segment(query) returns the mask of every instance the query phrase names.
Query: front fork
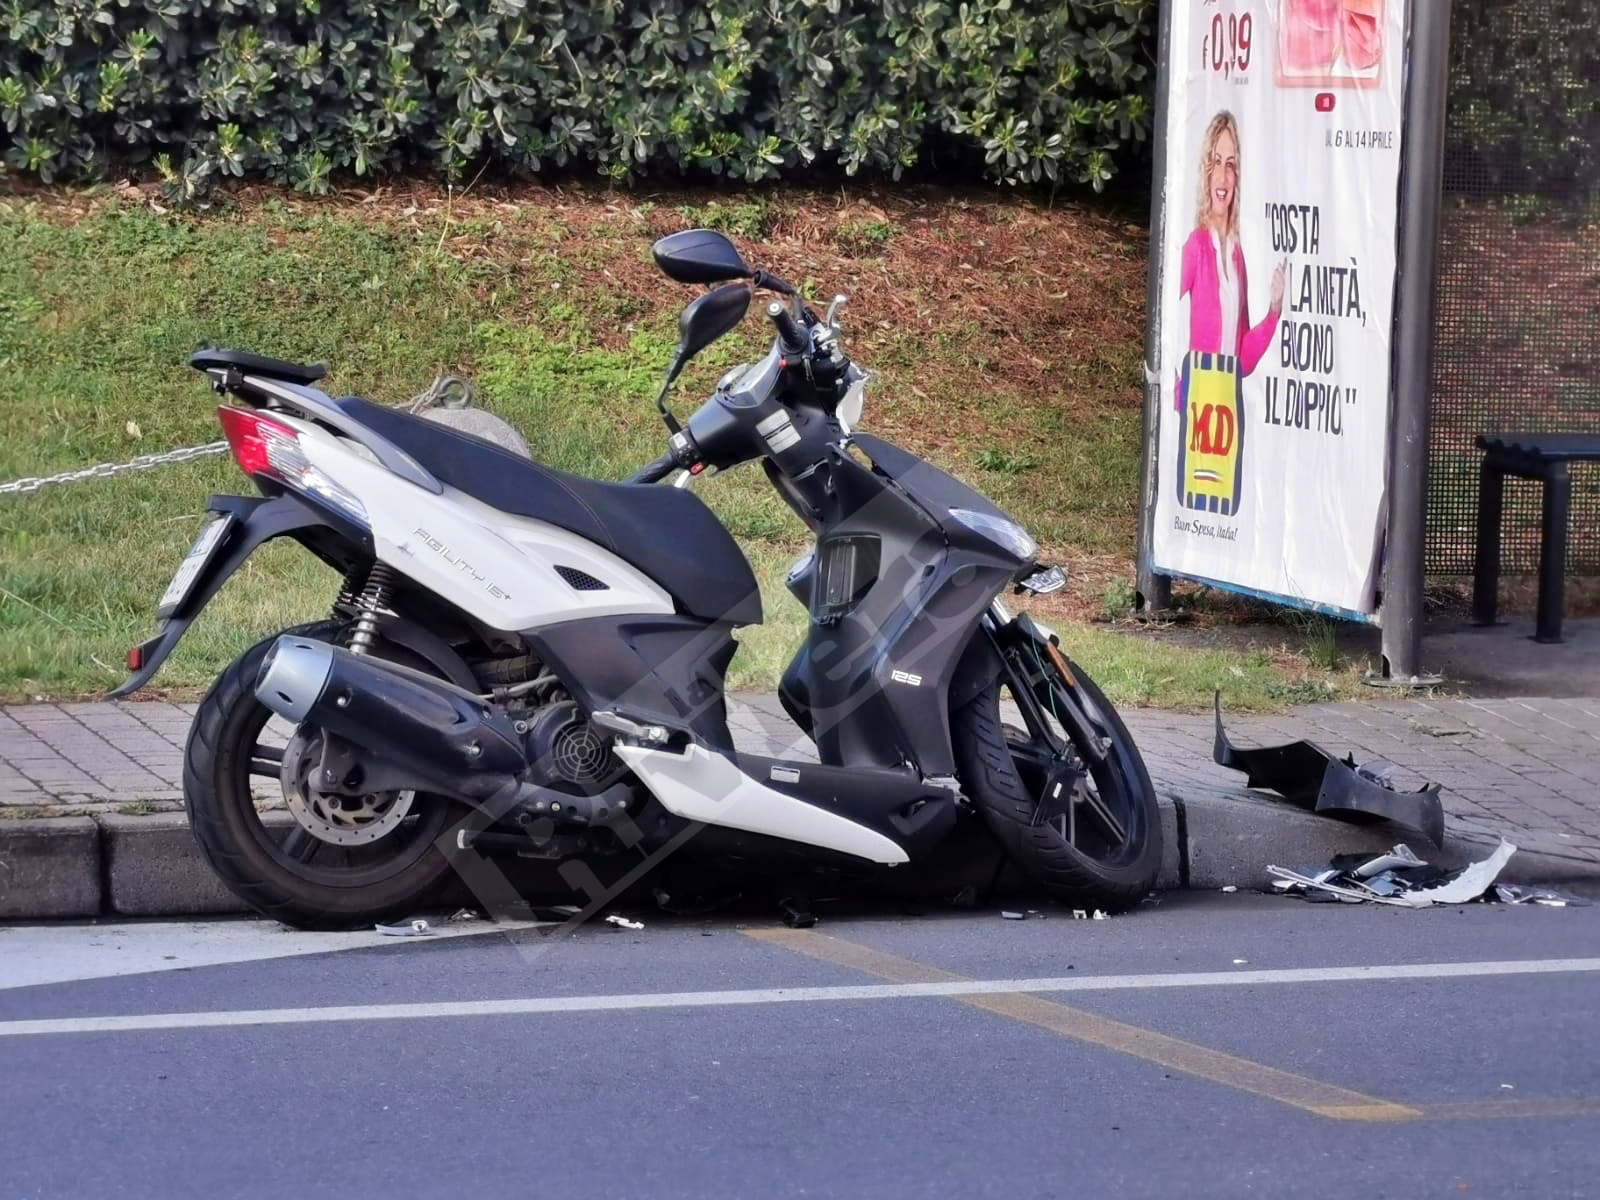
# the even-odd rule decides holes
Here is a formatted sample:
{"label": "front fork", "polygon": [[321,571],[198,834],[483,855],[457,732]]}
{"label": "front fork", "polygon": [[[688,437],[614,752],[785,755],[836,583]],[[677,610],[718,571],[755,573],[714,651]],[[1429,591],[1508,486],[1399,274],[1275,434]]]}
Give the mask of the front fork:
{"label": "front fork", "polygon": [[1073,667],[1059,648],[1056,634],[1024,614],[1014,616],[997,596],[983,619],[999,653],[1003,677],[1030,727],[1047,726],[1047,715],[1055,718],[1071,738],[1086,762],[1094,766],[1102,765],[1111,749],[1106,723],[1095,702],[1082,690]]}

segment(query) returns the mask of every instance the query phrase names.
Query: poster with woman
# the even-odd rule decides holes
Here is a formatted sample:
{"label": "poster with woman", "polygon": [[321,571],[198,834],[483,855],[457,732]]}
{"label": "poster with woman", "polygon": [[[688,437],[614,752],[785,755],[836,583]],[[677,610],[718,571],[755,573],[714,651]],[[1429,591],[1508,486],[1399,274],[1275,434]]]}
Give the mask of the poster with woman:
{"label": "poster with woman", "polygon": [[1403,74],[1404,0],[1181,0],[1169,6],[1168,114],[1160,172],[1165,216],[1160,293],[1151,299],[1159,325],[1157,378],[1164,392],[1155,451],[1156,509],[1149,549],[1156,571],[1363,617],[1375,611],[1387,459],[1391,327],[1394,297]]}

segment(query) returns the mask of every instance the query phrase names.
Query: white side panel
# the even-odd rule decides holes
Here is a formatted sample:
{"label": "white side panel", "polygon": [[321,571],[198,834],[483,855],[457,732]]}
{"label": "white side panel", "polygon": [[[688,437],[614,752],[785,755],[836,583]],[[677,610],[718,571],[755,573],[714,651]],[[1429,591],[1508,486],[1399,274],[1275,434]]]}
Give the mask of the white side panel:
{"label": "white side panel", "polygon": [[771,789],[742,773],[732,760],[693,744],[684,753],[618,744],[613,749],[627,763],[669,812],[687,819],[770,836],[842,852],[885,865],[899,865],[910,861],[903,848],[892,840],[864,826]]}
{"label": "white side panel", "polygon": [[[367,511],[378,558],[494,629],[513,632],[577,618],[676,611],[671,596],[644,574],[604,548],[554,525],[500,512],[450,487],[437,496],[390,473],[356,446],[298,422],[287,422],[304,431],[300,443],[309,460],[329,477],[358,497]],[[608,585],[606,590],[578,591],[555,572],[557,565],[578,569]]]}

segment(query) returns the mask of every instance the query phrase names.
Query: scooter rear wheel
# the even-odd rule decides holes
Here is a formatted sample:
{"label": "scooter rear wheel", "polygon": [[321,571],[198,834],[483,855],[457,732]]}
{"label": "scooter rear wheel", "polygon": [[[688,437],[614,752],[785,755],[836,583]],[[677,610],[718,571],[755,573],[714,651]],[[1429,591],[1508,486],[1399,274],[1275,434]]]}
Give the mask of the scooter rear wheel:
{"label": "scooter rear wheel", "polygon": [[[183,779],[185,805],[191,829],[207,862],[232,892],[258,912],[302,929],[353,928],[410,915],[448,875],[450,862],[434,843],[454,815],[447,798],[419,793],[369,799],[361,812],[309,814],[305,821],[321,832],[320,838],[299,821],[285,831],[264,824],[254,802],[252,778],[268,778],[276,791],[282,756],[293,752],[299,736],[280,747],[265,732],[273,715],[253,695],[257,674],[275,636],[254,645],[219,676],[198,709],[186,746]],[[323,622],[286,631],[318,640],[336,641],[341,628],[337,622]],[[427,669],[426,663],[408,661],[404,664]]]}
{"label": "scooter rear wheel", "polygon": [[[1076,909],[1123,910],[1137,903],[1154,887],[1162,861],[1162,838],[1155,791],[1131,735],[1099,688],[1075,664],[1069,666],[1070,689],[1058,676],[1053,663],[1047,660],[1007,673],[952,715],[952,733],[958,768],[964,788],[1011,859],[1055,900]],[[1022,727],[1003,721],[1001,699],[1008,693],[1020,712]],[[1071,702],[1086,719],[1082,726],[1055,717]]]}

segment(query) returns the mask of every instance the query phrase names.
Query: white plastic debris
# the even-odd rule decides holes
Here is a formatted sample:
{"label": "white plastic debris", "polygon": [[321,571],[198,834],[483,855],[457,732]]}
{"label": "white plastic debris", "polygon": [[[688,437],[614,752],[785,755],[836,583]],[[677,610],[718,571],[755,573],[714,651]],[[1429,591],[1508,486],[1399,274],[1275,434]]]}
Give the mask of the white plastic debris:
{"label": "white plastic debris", "polygon": [[1096,909],[1093,913],[1093,920],[1104,920],[1109,918],[1109,914],[1101,910]]}
{"label": "white plastic debris", "polygon": [[1224,893],[1235,893],[1239,890],[1236,885],[1228,885],[1219,889]]}
{"label": "white plastic debris", "polygon": [[1076,909],[1072,911],[1072,919],[1081,920],[1088,919],[1088,913],[1084,910]]}
{"label": "white plastic debris", "polygon": [[1369,879],[1381,872],[1395,868],[1427,867],[1426,862],[1420,858],[1404,843],[1396,845],[1389,853],[1379,855],[1355,868],[1351,872],[1356,878]]}
{"label": "white plastic debris", "polygon": [[1248,960],[1243,958],[1234,958],[1232,961],[1234,965],[1247,965]]}
{"label": "white plastic debris", "polygon": [[1489,889],[1517,848],[1509,842],[1503,841],[1489,857],[1466,867],[1453,879],[1439,886],[1410,892],[1407,897],[1424,903],[1451,904],[1466,903],[1477,899]]}
{"label": "white plastic debris", "polygon": [[1353,866],[1343,865],[1307,875],[1276,866],[1267,867],[1274,879],[1273,888],[1284,893],[1326,893],[1346,902],[1369,902],[1411,908],[1468,903],[1485,897],[1517,847],[1504,839],[1490,856],[1451,873],[1434,869],[1434,879],[1424,882],[1416,877],[1431,866],[1402,844],[1385,854]]}
{"label": "white plastic debris", "polygon": [[1003,910],[1001,914],[1002,918],[1006,920],[1016,920],[1020,921],[1025,919],[1025,913],[1007,910]]}
{"label": "white plastic debris", "polygon": [[430,926],[426,920],[418,918],[407,922],[392,924],[375,924],[374,928],[376,932],[386,936],[404,937],[427,936],[430,932]]}
{"label": "white plastic debris", "polygon": [[628,930],[641,930],[645,928],[644,924],[616,914],[612,914],[605,918],[605,922]]}
{"label": "white plastic debris", "polygon": [[481,915],[475,910],[468,908],[461,908],[447,918],[448,923],[464,923],[482,920]]}

